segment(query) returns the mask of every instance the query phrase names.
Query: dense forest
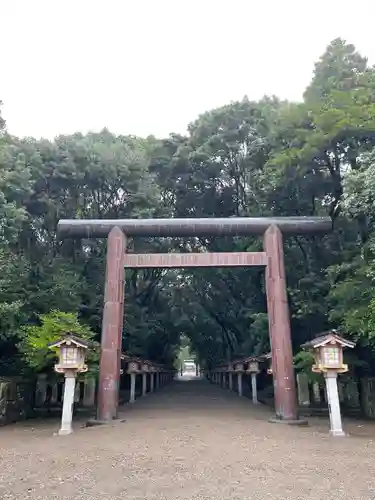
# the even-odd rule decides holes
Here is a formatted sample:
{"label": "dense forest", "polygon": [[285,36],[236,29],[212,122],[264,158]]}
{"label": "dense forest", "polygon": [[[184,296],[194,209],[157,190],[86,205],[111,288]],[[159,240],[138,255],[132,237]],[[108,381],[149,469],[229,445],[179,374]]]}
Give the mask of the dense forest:
{"label": "dense forest", "polygon": [[[172,134],[163,140],[152,137],[116,136],[106,129],[101,132],[57,137],[53,141],[14,137],[7,132],[5,115],[0,123],[0,375],[19,373],[27,369],[40,370],[47,367],[43,349],[57,331],[66,328],[100,341],[105,261],[105,240],[59,240],[56,235],[57,220],[64,218],[200,217],[330,215],[335,231],[323,237],[291,237],[285,239],[285,258],[294,348],[332,326],[358,342],[355,355],[361,370],[371,370],[375,338],[375,71],[351,44],[336,38],[316,64],[310,85],[305,90],[302,102],[286,102],[274,96],[252,101],[247,98],[204,113],[190,124],[186,136]],[[189,344],[199,361],[213,363],[243,355],[261,354],[269,349],[264,273],[256,268],[210,269],[192,270],[128,270],[126,277],[126,297],[123,350],[158,362],[171,363],[181,346]],[[200,238],[170,239],[130,239],[129,249],[139,251],[245,251],[260,250],[262,242],[257,238]]]}

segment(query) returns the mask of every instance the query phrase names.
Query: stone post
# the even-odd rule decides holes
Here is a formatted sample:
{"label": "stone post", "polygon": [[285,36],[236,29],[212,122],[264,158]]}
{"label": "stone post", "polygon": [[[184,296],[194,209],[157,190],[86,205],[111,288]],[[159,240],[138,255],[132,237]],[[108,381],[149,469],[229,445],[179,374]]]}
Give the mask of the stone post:
{"label": "stone post", "polygon": [[242,383],[243,379],[243,375],[242,373],[238,373],[238,394],[241,398],[243,395],[243,385]]}
{"label": "stone post", "polygon": [[298,401],[300,406],[309,406],[310,404],[309,382],[306,373],[301,372],[296,375],[297,381]]}
{"label": "stone post", "polygon": [[291,336],[286,287],[282,233],[276,225],[272,225],[266,231],[264,237],[264,248],[268,258],[268,264],[266,268],[266,284],[270,339],[271,346],[275,401],[276,419],[281,420],[298,420],[297,404]]}
{"label": "stone post", "polygon": [[66,372],[65,376],[64,395],[63,404],[61,424],[61,427],[59,431],[59,435],[67,435],[73,433],[72,426],[73,404],[74,403],[76,380],[76,374],[73,372]]}
{"label": "stone post", "polygon": [[252,395],[252,400],[253,404],[258,404],[257,391],[257,373],[253,372],[252,374],[251,372],[251,377]]}
{"label": "stone post", "polygon": [[115,226],[109,233],[108,238],[106,272],[102,326],[101,352],[99,378],[98,397],[98,412],[97,417],[99,421],[104,421],[108,422],[117,417],[119,393],[119,387],[123,320],[124,300],[124,257],[126,249],[126,239],[119,227]]}
{"label": "stone post", "polygon": [[45,374],[40,374],[37,379],[36,390],[36,405],[39,406],[45,405],[44,404],[46,400],[47,388],[47,375]]}
{"label": "stone post", "polygon": [[232,392],[233,388],[233,373],[231,372],[229,372],[229,388]]}
{"label": "stone post", "polygon": [[321,403],[321,399],[320,386],[318,382],[314,382],[313,385],[313,391],[314,399],[314,403],[320,404]]}
{"label": "stone post", "polygon": [[329,372],[324,374],[326,383],[327,394],[329,411],[330,421],[330,434],[333,436],[345,436],[342,426],[341,414],[339,398],[337,384],[337,372]]}
{"label": "stone post", "polygon": [[85,380],[84,390],[83,405],[83,406],[87,407],[91,407],[95,406],[95,397],[96,385],[96,381],[94,377],[87,377]]}
{"label": "stone post", "polygon": [[142,395],[145,396],[147,392],[147,373],[143,372],[145,373],[142,373]]}
{"label": "stone post", "polygon": [[135,401],[135,397],[136,379],[136,375],[135,373],[131,373],[130,376],[130,394],[129,403],[134,403]]}
{"label": "stone post", "polygon": [[155,388],[155,372],[151,372],[153,373],[150,373],[150,392],[154,392]]}
{"label": "stone post", "polygon": [[50,400],[51,405],[53,405],[57,403],[58,399],[58,382],[56,381],[54,381],[52,385],[51,402]]}

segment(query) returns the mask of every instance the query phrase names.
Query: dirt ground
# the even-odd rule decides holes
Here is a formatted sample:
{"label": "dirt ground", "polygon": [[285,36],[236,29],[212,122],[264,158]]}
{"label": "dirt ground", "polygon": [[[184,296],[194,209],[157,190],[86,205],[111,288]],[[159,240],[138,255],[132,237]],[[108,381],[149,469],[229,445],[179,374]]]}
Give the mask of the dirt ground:
{"label": "dirt ground", "polygon": [[0,499],[91,500],[141,499],[190,500],[212,499],[333,500],[375,500],[375,425],[350,421],[344,425],[351,437],[335,438],[328,436],[328,424],[326,420],[309,419],[310,426],[305,428],[268,423],[269,411],[263,407],[254,407],[249,400],[202,381],[179,381],[122,409],[121,416],[125,421],[108,426],[81,428],[83,422],[77,422],[75,434],[63,437],[53,436],[58,427],[58,421],[32,422],[0,428]]}

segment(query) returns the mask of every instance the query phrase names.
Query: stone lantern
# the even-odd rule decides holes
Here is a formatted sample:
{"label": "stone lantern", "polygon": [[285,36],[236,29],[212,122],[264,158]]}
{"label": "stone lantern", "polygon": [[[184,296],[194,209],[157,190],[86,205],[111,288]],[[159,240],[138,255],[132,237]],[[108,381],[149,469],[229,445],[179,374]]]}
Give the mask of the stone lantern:
{"label": "stone lantern", "polygon": [[238,394],[241,398],[242,397],[243,393],[243,380],[244,366],[243,362],[236,361],[235,363],[234,361],[234,371],[237,375]]}
{"label": "stone lantern", "polygon": [[57,351],[58,357],[58,363],[56,363],[54,368],[57,373],[63,373],[65,378],[63,404],[61,424],[59,435],[67,435],[72,433],[72,421],[74,398],[75,392],[76,378],[78,373],[86,372],[89,369],[85,363],[85,359],[88,347],[87,342],[71,334],[67,335],[54,343],[49,344],[49,348]]}
{"label": "stone lantern", "polygon": [[343,373],[348,371],[348,366],[343,363],[343,348],[353,348],[356,344],[347,340],[337,334],[335,330],[333,330],[310,341],[304,344],[302,348],[310,350],[314,355],[315,359],[315,363],[312,367],[312,372],[323,373],[325,378],[328,402],[330,421],[330,434],[334,436],[345,436],[342,426],[341,411],[337,383],[337,377],[338,373]]}
{"label": "stone lantern", "polygon": [[259,366],[259,359],[256,357],[251,357],[246,359],[247,365],[246,373],[251,375],[252,395],[252,401],[254,404],[258,404],[257,393],[257,375],[260,371]]}
{"label": "stone lantern", "polygon": [[137,374],[140,373],[140,369],[139,365],[138,360],[133,359],[131,358],[127,366],[127,372],[130,376],[130,394],[129,403],[134,403],[135,399],[136,377]]}

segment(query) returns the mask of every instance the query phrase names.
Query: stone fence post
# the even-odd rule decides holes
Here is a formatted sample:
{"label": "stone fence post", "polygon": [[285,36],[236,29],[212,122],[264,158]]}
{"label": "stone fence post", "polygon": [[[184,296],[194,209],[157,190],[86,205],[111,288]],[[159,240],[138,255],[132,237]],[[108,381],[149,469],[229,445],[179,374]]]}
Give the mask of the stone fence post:
{"label": "stone fence post", "polygon": [[88,407],[95,406],[96,384],[96,379],[93,377],[86,377],[84,383],[84,385],[83,406]]}

